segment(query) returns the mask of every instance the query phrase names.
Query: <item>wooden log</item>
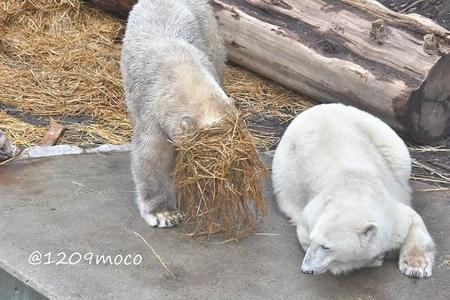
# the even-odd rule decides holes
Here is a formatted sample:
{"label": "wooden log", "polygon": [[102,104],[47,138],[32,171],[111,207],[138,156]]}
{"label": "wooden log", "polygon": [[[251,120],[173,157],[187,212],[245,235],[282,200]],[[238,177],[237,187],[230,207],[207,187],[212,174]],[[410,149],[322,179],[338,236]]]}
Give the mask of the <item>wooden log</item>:
{"label": "wooden log", "polygon": [[233,62],[271,79],[287,87],[300,92],[320,102],[339,102],[353,105],[377,115],[400,132],[408,135],[418,142],[433,143],[450,134],[450,32],[426,18],[413,14],[406,15],[393,12],[373,0],[212,0],[227,47],[229,59]]}

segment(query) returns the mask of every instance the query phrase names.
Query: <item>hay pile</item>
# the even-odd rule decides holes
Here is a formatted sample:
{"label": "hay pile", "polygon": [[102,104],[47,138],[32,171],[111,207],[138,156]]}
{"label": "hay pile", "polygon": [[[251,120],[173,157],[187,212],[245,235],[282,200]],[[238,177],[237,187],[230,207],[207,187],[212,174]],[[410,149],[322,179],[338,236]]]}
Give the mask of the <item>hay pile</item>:
{"label": "hay pile", "polygon": [[[124,28],[122,23],[82,4],[80,0],[0,0],[0,79],[0,102],[4,107],[13,108],[29,119],[34,116],[39,118],[33,127],[48,128],[51,116],[68,127],[67,134],[60,142],[79,143],[125,143],[130,139],[131,125],[126,115],[119,69],[120,43]],[[36,136],[29,139],[17,139],[18,136],[11,136],[11,142],[21,145],[35,144]]]}
{"label": "hay pile", "polygon": [[244,123],[238,116],[224,118],[221,122],[210,127],[191,133],[183,135],[176,144],[177,154],[174,176],[178,194],[178,206],[181,212],[185,217],[184,225],[189,235],[195,236],[221,233],[237,239],[246,235],[255,229],[258,219],[266,213],[266,208],[262,188],[268,172],[260,160],[251,136]]}

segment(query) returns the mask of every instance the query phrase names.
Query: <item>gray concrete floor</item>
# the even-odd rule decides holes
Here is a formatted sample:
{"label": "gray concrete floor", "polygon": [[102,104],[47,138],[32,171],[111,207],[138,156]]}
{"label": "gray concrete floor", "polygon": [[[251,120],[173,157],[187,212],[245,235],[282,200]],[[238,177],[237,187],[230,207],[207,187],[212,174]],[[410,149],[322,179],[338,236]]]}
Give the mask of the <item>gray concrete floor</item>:
{"label": "gray concrete floor", "polygon": [[[131,180],[127,153],[110,154],[86,154],[18,161],[0,167],[0,267],[51,299],[154,299],[158,298],[183,299],[372,299],[450,299],[450,266],[443,264],[444,255],[450,256],[450,199],[448,193],[415,193],[415,203],[437,244],[439,252],[432,279],[415,281],[400,274],[395,261],[387,261],[382,267],[361,270],[338,278],[328,274],[314,277],[302,274],[299,268],[303,255],[295,236],[295,230],[277,210],[268,183],[267,192],[270,209],[269,214],[258,229],[259,233],[269,233],[274,235],[254,235],[235,243],[218,244],[222,240],[191,239],[181,238],[181,229],[154,229],[147,226],[139,217],[133,202],[133,185]],[[52,252],[51,259],[58,261],[61,257],[55,257],[60,252],[100,255],[142,255],[142,263],[138,265],[91,264],[83,260],[76,265],[50,263],[44,256],[40,265],[29,264],[29,256],[35,250],[44,254]],[[172,278],[153,253],[133,231],[141,234],[157,253],[163,257],[176,278]],[[79,257],[75,254],[73,262]]]}

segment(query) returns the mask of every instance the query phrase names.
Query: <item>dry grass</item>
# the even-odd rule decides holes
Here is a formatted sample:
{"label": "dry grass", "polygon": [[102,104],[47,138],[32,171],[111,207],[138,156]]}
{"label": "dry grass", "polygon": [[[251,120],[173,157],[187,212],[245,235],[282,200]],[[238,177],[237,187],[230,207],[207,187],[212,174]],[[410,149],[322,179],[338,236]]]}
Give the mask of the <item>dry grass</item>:
{"label": "dry grass", "polygon": [[[103,142],[122,143],[129,140],[131,129],[130,123],[126,115],[119,69],[120,42],[123,31],[123,24],[116,20],[83,5],[77,0],[2,0],[0,4],[0,89],[0,102],[30,115],[49,117],[87,116],[95,119],[96,125],[88,124],[80,124],[70,126],[65,140],[80,142],[76,137],[87,137],[86,142]],[[24,145],[32,145],[34,141],[29,141]],[[12,142],[18,142],[11,136]],[[98,132],[92,133],[95,128]]]}
{"label": "dry grass", "polygon": [[314,105],[313,102],[266,79],[236,67],[229,67],[226,72],[224,83],[227,91],[235,100],[237,106],[242,113],[242,117],[246,122],[259,149],[268,150],[273,148],[278,142],[285,128],[294,117],[304,110]]}
{"label": "dry grass", "polygon": [[173,279],[176,279],[176,277],[170,269],[168,268],[167,263],[163,257],[156,252],[156,251],[147,241],[142,235],[134,231],[131,232],[141,239],[152,252],[166,271],[170,274]]}
{"label": "dry grass", "polygon": [[437,189],[425,189],[428,191],[441,191],[450,190],[450,149],[446,148],[449,146],[442,146],[436,147],[426,146],[408,145],[412,158],[413,173],[411,177],[412,180],[434,185]]}
{"label": "dry grass", "polygon": [[4,112],[0,110],[0,130],[4,132],[8,133],[8,137],[15,145],[19,147],[23,147],[28,145],[37,143],[45,136],[46,132],[46,128],[39,128],[25,122],[22,122],[10,116]]}
{"label": "dry grass", "polygon": [[271,118],[275,118],[283,123],[288,123],[297,115],[304,110],[314,105],[312,101],[280,86],[269,80],[261,77],[253,73],[246,72],[240,68],[232,67],[227,69],[225,76],[224,83],[227,91],[236,101],[237,105],[243,113],[243,117],[257,113]]}
{"label": "dry grass", "polygon": [[243,121],[235,116],[226,118],[221,122],[210,127],[181,136],[180,140],[176,143],[177,155],[174,176],[178,192],[179,210],[185,217],[185,226],[189,235],[196,236],[200,235],[225,234],[235,239],[242,237],[252,232],[256,228],[257,220],[266,213],[266,208],[262,188],[268,171],[260,160],[254,143]]}

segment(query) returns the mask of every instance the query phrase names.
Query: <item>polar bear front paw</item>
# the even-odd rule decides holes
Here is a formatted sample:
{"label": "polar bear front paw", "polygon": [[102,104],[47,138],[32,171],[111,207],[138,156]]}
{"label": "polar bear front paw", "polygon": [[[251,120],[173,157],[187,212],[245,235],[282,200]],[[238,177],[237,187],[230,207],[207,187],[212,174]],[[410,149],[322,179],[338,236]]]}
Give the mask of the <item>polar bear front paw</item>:
{"label": "polar bear front paw", "polygon": [[182,215],[176,211],[166,211],[164,212],[150,213],[144,216],[143,217],[147,224],[148,224],[153,227],[158,227],[162,228],[167,227],[172,227],[178,225],[182,220]]}
{"label": "polar bear front paw", "polygon": [[426,278],[431,277],[432,273],[433,259],[433,252],[426,252],[423,250],[415,247],[411,249],[402,253],[401,253],[399,261],[399,269],[401,273],[409,277],[416,278]]}

